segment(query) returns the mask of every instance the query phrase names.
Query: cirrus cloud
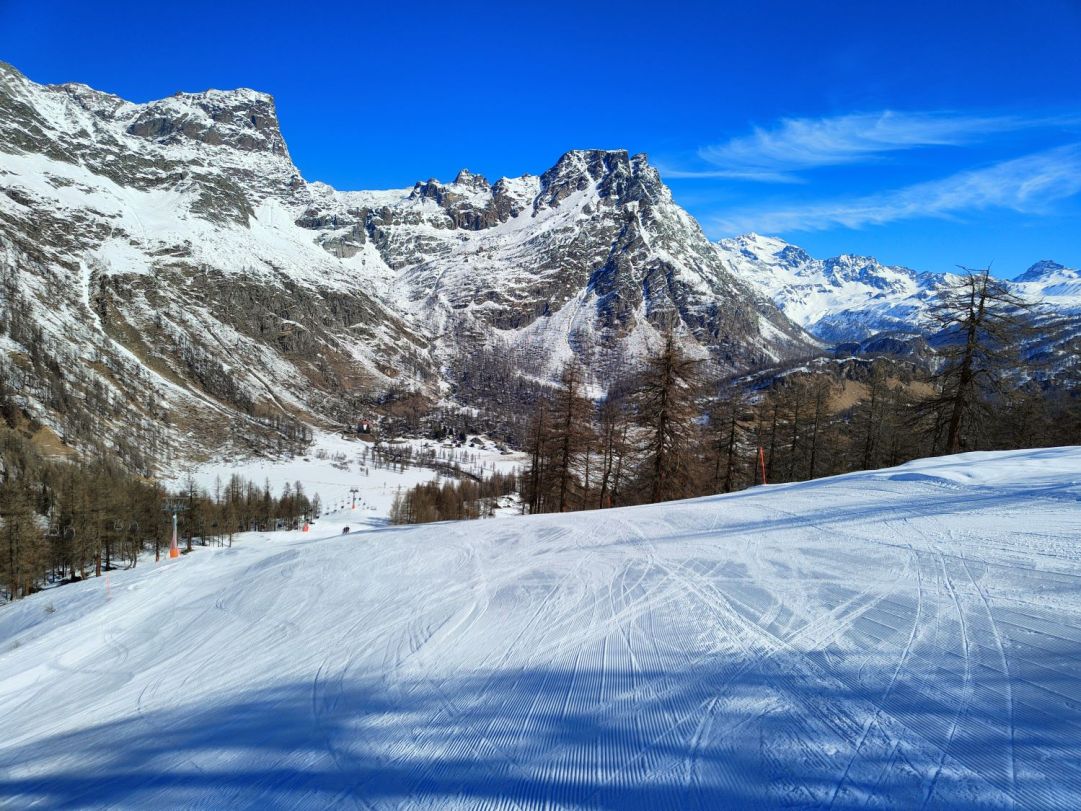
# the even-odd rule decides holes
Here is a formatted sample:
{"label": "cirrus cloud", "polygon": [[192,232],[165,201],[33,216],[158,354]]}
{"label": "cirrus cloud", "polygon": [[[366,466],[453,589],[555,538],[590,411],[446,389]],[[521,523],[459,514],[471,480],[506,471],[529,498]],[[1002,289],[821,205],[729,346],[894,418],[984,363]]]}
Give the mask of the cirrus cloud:
{"label": "cirrus cloud", "polygon": [[755,128],[751,134],[735,137],[723,143],[700,148],[696,154],[704,166],[694,169],[667,166],[663,173],[670,178],[727,178],[779,183],[805,182],[798,172],[823,167],[848,165],[878,160],[891,153],[935,146],[960,146],[978,142],[998,133],[1051,127],[1077,121],[1076,117],[959,114],[948,112],[901,112],[886,110],[877,112],[855,113],[831,117],[782,119],[773,128]]}
{"label": "cirrus cloud", "polygon": [[731,235],[753,230],[768,233],[826,230],[838,226],[856,228],[921,217],[949,218],[965,212],[1001,208],[1029,214],[1045,214],[1051,204],[1081,193],[1081,143],[1073,143],[1044,151],[884,192],[849,198],[839,198],[793,206],[734,210],[730,213],[720,213],[709,219],[709,230],[718,235]]}

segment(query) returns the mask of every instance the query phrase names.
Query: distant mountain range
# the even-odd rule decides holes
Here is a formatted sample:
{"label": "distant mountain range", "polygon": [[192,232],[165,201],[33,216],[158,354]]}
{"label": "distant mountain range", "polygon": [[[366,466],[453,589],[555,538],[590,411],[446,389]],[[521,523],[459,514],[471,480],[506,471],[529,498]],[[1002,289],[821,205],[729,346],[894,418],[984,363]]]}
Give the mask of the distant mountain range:
{"label": "distant mountain range", "polygon": [[[952,275],[917,271],[901,266],[884,265],[872,257],[844,255],[824,260],[812,258],[805,251],[782,240],[753,234],[722,240],[717,244],[727,266],[769,298],[791,319],[819,339],[831,343],[858,341],[882,332],[921,334],[927,307],[941,288],[953,280]],[[1081,314],[1081,272],[1046,259],[1033,265],[1009,283],[1014,292],[1054,313]]]}
{"label": "distant mountain range", "polygon": [[[0,62],[0,371],[28,415],[73,442],[97,438],[129,455],[136,445],[189,457],[225,447],[243,449],[299,423],[339,424],[381,401],[419,394],[430,403],[471,404],[478,363],[497,358],[501,373],[538,382],[553,380],[565,360],[576,356],[588,366],[597,391],[655,346],[663,330],[674,328],[689,351],[707,359],[723,374],[790,362],[886,331],[912,333],[942,278],[847,255],[822,262],[786,242],[751,234],[714,244],[677,203],[645,156],[605,150],[569,151],[542,175],[490,180],[463,169],[451,183],[430,179],[396,191],[341,191],[304,180],[290,159],[270,96],[250,90],[185,93],[141,105],[77,84],[42,86]],[[1079,272],[1044,261],[1017,278],[1018,290],[1044,299],[1046,318],[1077,317],[1081,300]]]}
{"label": "distant mountain range", "polygon": [[[899,339],[929,337],[928,309],[944,286],[958,281],[954,275],[916,271],[902,266],[884,265],[872,257],[846,255],[824,260],[812,258],[805,251],[782,240],[754,234],[719,241],[718,248],[727,267],[778,306],[792,320],[827,345],[855,348],[883,345],[883,338]],[[1030,357],[1044,362],[1044,375],[1075,364],[1081,332],[1081,272],[1050,260],[1041,260],[1005,284],[1012,292],[1033,304],[1035,332],[1027,338],[1023,351]]]}

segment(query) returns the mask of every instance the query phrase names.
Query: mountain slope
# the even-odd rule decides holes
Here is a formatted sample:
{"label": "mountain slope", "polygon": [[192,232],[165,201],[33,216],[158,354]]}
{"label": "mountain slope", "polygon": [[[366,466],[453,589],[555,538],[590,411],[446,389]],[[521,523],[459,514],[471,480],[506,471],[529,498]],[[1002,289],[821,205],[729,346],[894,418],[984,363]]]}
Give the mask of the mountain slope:
{"label": "mountain slope", "polygon": [[[818,345],[724,266],[696,223],[680,209],[645,158],[615,151],[570,151],[545,174],[490,182],[463,170],[451,184],[431,180],[400,191],[344,192],[303,180],[289,157],[270,96],[250,90],[183,93],[137,105],[81,85],[38,86],[9,66],[0,65],[0,266],[5,294],[0,302],[1,364],[24,392],[24,410],[74,441],[91,439],[94,412],[109,412],[99,431],[116,447],[134,423],[143,444],[183,454],[223,443],[291,440],[302,421],[341,422],[383,400],[390,391],[470,396],[455,369],[486,352],[510,362],[510,372],[549,381],[571,355],[588,363],[601,390],[615,371],[637,361],[670,325],[688,346],[726,372],[806,354]],[[89,395],[108,406],[82,409]]]}
{"label": "mountain slope", "polygon": [[1077,704],[1081,611],[1076,530],[1081,514],[1081,450],[1065,448],[938,458],[885,470],[648,507],[407,528],[341,536],[336,525],[324,539],[245,536],[229,549],[212,549],[32,596],[0,611],[0,708],[10,731],[0,743],[0,804],[74,807],[331,807],[361,802],[372,807],[776,808],[780,806],[829,807],[1074,808],[1081,802],[1081,709]]}
{"label": "mountain slope", "polygon": [[826,260],[814,259],[802,249],[776,238],[749,234],[717,242],[717,250],[727,265],[770,298],[792,319],[824,341],[835,342],[859,340],[879,332],[894,330],[916,332],[924,310],[943,280],[940,275],[916,272],[904,267],[882,265],[873,258],[845,255]]}
{"label": "mountain slope", "polygon": [[328,194],[306,211],[300,222],[318,231],[317,241],[338,254],[376,253],[395,273],[386,276],[401,307],[433,330],[444,360],[476,349],[478,344],[519,356],[521,365],[543,377],[554,377],[561,363],[576,355],[601,375],[639,357],[657,341],[657,333],[670,325],[680,328],[688,345],[730,371],[813,351],[814,343],[721,264],[699,226],[679,207],[643,154],[631,157],[624,151],[569,151],[546,173],[494,182],[464,170],[449,185],[432,180],[398,192]]}
{"label": "mountain slope", "polygon": [[[304,188],[281,140],[271,98],[248,90],[181,95],[139,106],[76,84],[42,88],[4,65],[0,77],[0,265],[3,269],[6,349],[0,360],[24,394],[26,411],[72,438],[89,440],[98,435],[119,443],[135,425],[160,457],[163,448],[185,452],[230,441],[251,441],[263,432],[291,437],[296,418],[320,412],[331,417],[337,404],[322,405],[327,391],[382,388],[427,349],[423,332],[355,284],[354,275],[292,225],[291,196]],[[104,404],[80,411],[78,404],[92,394]]]}

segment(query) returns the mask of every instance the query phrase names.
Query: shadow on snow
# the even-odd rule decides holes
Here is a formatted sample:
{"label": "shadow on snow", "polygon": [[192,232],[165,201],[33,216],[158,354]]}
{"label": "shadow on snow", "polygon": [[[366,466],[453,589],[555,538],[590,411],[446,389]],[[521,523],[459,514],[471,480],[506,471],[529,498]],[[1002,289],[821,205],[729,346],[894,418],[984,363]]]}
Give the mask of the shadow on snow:
{"label": "shadow on snow", "polygon": [[[182,709],[151,712],[52,737],[0,753],[0,801],[65,808],[97,806],[337,807],[357,804],[486,807],[702,808],[920,806],[1081,808],[1081,728],[1077,711],[1054,714],[1017,707],[1011,722],[1002,710],[1002,678],[983,674],[973,694],[959,702],[930,700],[924,684],[891,681],[893,662],[878,672],[848,672],[836,662],[822,681],[802,656],[796,663],[781,656],[760,660],[728,659],[675,672],[617,672],[579,668],[502,671],[438,682],[365,683],[342,677],[266,687],[222,701],[213,694]],[[1048,689],[1072,694],[1077,685],[1065,675]]]}

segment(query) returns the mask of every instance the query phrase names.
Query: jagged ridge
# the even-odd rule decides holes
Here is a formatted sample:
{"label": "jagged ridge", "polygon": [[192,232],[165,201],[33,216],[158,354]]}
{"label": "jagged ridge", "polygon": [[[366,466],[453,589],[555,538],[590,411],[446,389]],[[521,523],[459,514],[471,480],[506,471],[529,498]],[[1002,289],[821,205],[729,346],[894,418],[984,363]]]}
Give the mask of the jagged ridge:
{"label": "jagged ridge", "polygon": [[[645,156],[605,150],[570,151],[543,175],[489,180],[464,170],[450,184],[431,180],[398,191],[342,192],[300,178],[281,136],[271,96],[248,90],[186,93],[137,105],[81,85],[39,86],[5,65],[0,68],[0,244],[9,287],[42,327],[49,354],[83,358],[86,371],[77,388],[101,387],[133,409],[150,395],[167,410],[176,446],[205,444],[206,424],[227,425],[239,414],[339,420],[393,388],[469,396],[453,369],[478,353],[493,352],[526,376],[551,379],[561,361],[577,355],[592,369],[598,386],[650,348],[661,330],[674,326],[689,348],[729,371],[815,351],[814,341],[726,268],[696,223],[678,207]],[[43,372],[35,371],[25,407],[42,420],[64,427]],[[16,364],[29,347],[7,336],[0,362]],[[93,367],[94,357],[107,358],[108,374]],[[233,434],[227,426],[214,434],[214,444]],[[130,382],[145,378],[144,392]]]}

